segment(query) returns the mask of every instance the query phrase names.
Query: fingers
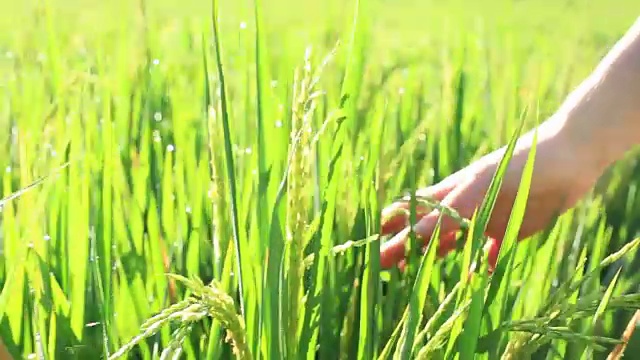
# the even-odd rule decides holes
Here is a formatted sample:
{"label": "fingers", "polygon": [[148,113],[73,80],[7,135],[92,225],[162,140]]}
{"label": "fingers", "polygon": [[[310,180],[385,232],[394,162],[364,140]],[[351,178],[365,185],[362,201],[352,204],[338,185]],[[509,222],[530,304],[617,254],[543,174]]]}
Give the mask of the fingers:
{"label": "fingers", "polygon": [[[382,218],[381,235],[389,235],[400,231],[409,225],[409,219],[404,210],[408,210],[410,205],[408,202],[403,201],[394,203],[382,210]],[[437,184],[417,191],[415,195],[422,196],[426,196],[434,198],[435,200],[442,201],[455,186],[455,182],[451,181],[444,181]],[[422,206],[417,206],[416,211],[416,218],[420,219],[429,213],[432,210]]]}
{"label": "fingers", "polygon": [[[440,238],[440,241],[438,245],[437,254],[438,257],[443,257],[453,250],[456,245],[456,233],[450,233]],[[404,272],[406,265],[406,259],[402,258],[398,263],[398,267],[401,272]],[[422,248],[423,255],[427,250],[427,243]]]}
{"label": "fingers", "polygon": [[[381,235],[389,235],[400,231],[409,225],[409,219],[404,211],[397,211],[400,210],[405,210],[408,204],[396,203],[383,210],[382,216]],[[428,209],[421,207],[417,207],[416,212],[416,218],[420,219],[428,213]]]}
{"label": "fingers", "polygon": [[[489,274],[493,273],[497,264],[500,247],[502,242],[499,239],[489,238],[483,247],[488,253],[487,259],[488,263],[488,270]],[[440,239],[440,243],[437,252],[438,257],[442,257],[444,256],[455,248],[455,233],[451,233]],[[401,272],[404,272],[406,265],[406,259],[403,258],[399,261],[397,266]],[[423,254],[426,250],[426,245],[422,248]]]}
{"label": "fingers", "polygon": [[437,254],[439,257],[443,257],[456,248],[456,232],[451,232],[440,237],[440,242],[437,250]]}
{"label": "fingers", "polygon": [[[405,244],[409,236],[410,227],[406,227],[390,240],[382,244],[380,256],[381,268],[390,268],[405,257]],[[440,235],[438,239],[440,246],[439,253],[445,254],[455,248],[455,231],[459,229],[459,225],[452,219],[443,215],[440,230]],[[438,222],[440,216],[438,211],[433,211],[422,218],[416,226],[415,231],[421,243],[426,245],[426,241],[429,241],[434,230]],[[428,233],[428,236],[423,235]]]}
{"label": "fingers", "polygon": [[437,210],[435,210],[429,214],[421,219],[416,225],[414,229],[418,236],[424,239],[430,239],[438,224],[440,217],[442,218],[440,228],[440,236],[441,238],[445,236],[454,231],[459,230],[459,224],[449,216],[440,216],[440,212]]}
{"label": "fingers", "polygon": [[485,249],[488,253],[488,258],[489,272],[492,273],[495,269],[497,262],[501,244],[502,243],[499,239],[489,238],[485,245]]}
{"label": "fingers", "polygon": [[387,269],[393,266],[393,264],[397,263],[404,258],[405,249],[404,246],[405,242],[409,235],[410,229],[409,227],[406,227],[392,238],[386,242],[381,245],[380,254],[380,261],[382,269]]}

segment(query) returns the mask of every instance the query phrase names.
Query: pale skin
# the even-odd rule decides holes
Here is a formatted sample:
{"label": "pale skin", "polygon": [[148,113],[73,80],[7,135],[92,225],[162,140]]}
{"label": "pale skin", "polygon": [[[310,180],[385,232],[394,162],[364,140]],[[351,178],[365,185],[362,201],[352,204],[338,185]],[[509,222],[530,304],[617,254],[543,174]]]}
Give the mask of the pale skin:
{"label": "pale skin", "polygon": [[[537,131],[537,147],[532,180],[524,220],[517,240],[522,240],[546,228],[555,218],[573,206],[590,191],[607,167],[623,157],[627,152],[640,143],[640,16],[624,35],[601,61],[591,74],[568,96],[553,116],[519,138],[499,193],[493,212],[486,229],[486,235],[492,240],[488,243],[490,267],[494,265],[520,183],[522,171],[527,160],[533,141],[534,131]],[[436,184],[419,190],[417,195],[427,195],[455,209],[465,218],[471,218],[474,212],[481,204],[506,147],[503,147],[481,158]],[[405,254],[405,237],[397,236],[381,245],[381,264],[384,269],[403,264]],[[414,229],[420,240],[430,239],[440,216],[436,209],[418,208],[418,221]],[[443,215],[440,231],[438,254],[443,255],[454,249],[455,234],[459,229],[458,222]],[[408,219],[401,215],[391,217],[382,226],[382,234],[392,234],[407,230]],[[399,202],[390,205],[383,210],[383,219],[399,207],[407,207],[406,202]]]}

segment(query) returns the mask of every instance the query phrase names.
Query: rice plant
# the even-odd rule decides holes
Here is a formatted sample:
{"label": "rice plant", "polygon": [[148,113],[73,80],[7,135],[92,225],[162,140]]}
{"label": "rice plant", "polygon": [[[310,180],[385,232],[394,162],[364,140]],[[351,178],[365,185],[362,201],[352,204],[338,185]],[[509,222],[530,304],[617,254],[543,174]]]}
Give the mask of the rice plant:
{"label": "rice plant", "polygon": [[[550,116],[572,88],[587,74],[640,10],[636,1],[548,3],[529,1],[486,0],[477,2],[353,1],[154,1],[86,3],[65,1],[3,4],[0,38],[0,123],[7,129],[0,136],[2,178],[0,211],[0,337],[13,358],[260,359],[475,359],[620,358],[637,350],[634,330],[640,303],[638,288],[637,163],[633,155],[609,169],[591,193],[546,230],[519,243],[515,239],[524,218],[536,149],[531,150],[495,268],[488,263],[485,230],[518,136]],[[507,149],[481,207],[470,219],[416,190],[440,180],[501,145]],[[435,208],[461,225],[456,250],[441,258],[436,240],[422,247],[412,229],[420,208]],[[382,212],[386,205],[405,200],[408,210],[395,210],[410,220],[396,236],[408,239],[407,257],[403,269],[380,267],[380,245],[391,239],[380,228],[392,213]]]}

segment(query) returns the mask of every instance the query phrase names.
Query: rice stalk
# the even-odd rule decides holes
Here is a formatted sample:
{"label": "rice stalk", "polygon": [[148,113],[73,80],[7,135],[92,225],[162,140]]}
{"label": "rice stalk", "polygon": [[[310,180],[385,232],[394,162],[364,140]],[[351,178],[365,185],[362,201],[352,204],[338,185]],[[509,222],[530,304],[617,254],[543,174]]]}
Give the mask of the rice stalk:
{"label": "rice stalk", "polygon": [[[463,230],[467,230],[470,228],[471,220],[461,216],[457,210],[429,196],[418,194],[414,195],[417,204],[426,209],[436,209],[444,215],[448,216],[458,223]],[[384,222],[388,219],[398,216],[404,216],[405,218],[409,218],[409,210],[402,208],[394,208],[384,214],[382,221]],[[411,200],[411,195],[407,195],[395,200],[398,203],[403,203],[408,205]]]}
{"label": "rice stalk", "polygon": [[145,339],[156,334],[164,326],[172,322],[176,322],[180,325],[166,354],[175,351],[185,338],[192,325],[202,320],[206,317],[210,317],[220,322],[227,331],[226,340],[230,342],[234,353],[238,359],[245,360],[253,359],[247,343],[245,325],[242,317],[237,313],[234,299],[219,288],[219,283],[214,280],[210,285],[204,285],[200,279],[196,278],[188,279],[178,275],[168,274],[175,279],[182,282],[192,293],[190,297],[167,308],[143,323],[140,328],[142,332],[124,345],[109,357],[110,360],[122,357]]}
{"label": "rice stalk", "polygon": [[452,329],[457,320],[461,319],[467,316],[469,308],[471,304],[471,300],[467,300],[461,304],[451,316],[447,319],[433,336],[429,340],[426,345],[419,350],[416,356],[416,359],[429,359],[430,355],[447,343],[446,338]]}
{"label": "rice stalk", "polygon": [[435,330],[435,326],[442,316],[449,305],[454,299],[461,287],[462,283],[459,281],[440,304],[437,310],[431,316],[427,322],[424,327],[416,336],[413,346],[415,353],[417,346],[423,343],[426,338]]}
{"label": "rice stalk", "polygon": [[[640,244],[640,238],[636,238],[601,261],[599,265],[583,276],[578,278],[572,277],[561,285],[558,289],[540,309],[537,318],[508,322],[501,325],[500,329],[517,332],[513,338],[509,340],[502,358],[506,360],[520,358],[524,354],[534,350],[536,343],[550,339],[562,339],[568,341],[586,341],[597,349],[599,349],[597,342],[613,343],[618,344],[618,340],[574,333],[561,327],[554,327],[553,323],[561,322],[565,324],[572,319],[583,317],[591,317],[597,312],[619,309],[640,309],[639,293],[614,297],[609,300],[606,308],[600,308],[601,296],[605,294],[599,291],[580,298],[574,303],[560,302],[579,289],[582,285],[603,268],[620,259]],[[577,266],[582,266],[580,262]]]}
{"label": "rice stalk", "polygon": [[288,252],[287,263],[287,271],[289,295],[288,324],[287,322],[288,356],[297,357],[297,341],[302,309],[304,264],[305,230],[307,226],[307,212],[310,200],[306,191],[310,176],[312,155],[311,143],[313,131],[312,125],[313,117],[317,104],[317,93],[313,93],[313,85],[318,82],[313,77],[311,62],[311,50],[309,47],[305,53],[304,66],[301,80],[299,71],[297,68],[294,77],[294,85],[292,102],[291,135],[291,143],[289,151],[291,158],[287,187],[287,202],[286,247]]}
{"label": "rice stalk", "polygon": [[226,252],[229,239],[225,226],[229,221],[228,217],[229,211],[228,198],[227,200],[228,189],[222,173],[224,166],[224,159],[215,155],[218,153],[214,151],[213,144],[219,144],[224,142],[218,127],[217,112],[215,108],[211,107],[208,112],[209,140],[210,165],[211,181],[210,189],[208,195],[212,203],[212,217],[213,221],[212,225],[213,237],[212,237],[214,264],[214,270],[216,274],[222,275],[223,257]]}
{"label": "rice stalk", "polygon": [[408,317],[409,309],[405,307],[403,314],[385,346],[382,350],[378,357],[378,360],[386,359],[390,358],[391,351],[394,345],[398,340],[400,338],[400,334]]}
{"label": "rice stalk", "polygon": [[182,349],[181,347],[184,342],[192,329],[192,324],[188,324],[179,326],[174,332],[172,332],[170,341],[168,345],[162,352],[160,356],[160,360],[171,359],[179,359],[182,353]]}
{"label": "rice stalk", "polygon": [[[363,239],[355,240],[349,240],[342,244],[336,245],[329,250],[329,255],[333,256],[342,254],[349,250],[354,248],[363,247],[372,242],[379,240],[380,236],[376,234]],[[315,254],[313,253],[306,256],[303,261],[305,269],[311,267],[315,259]]]}

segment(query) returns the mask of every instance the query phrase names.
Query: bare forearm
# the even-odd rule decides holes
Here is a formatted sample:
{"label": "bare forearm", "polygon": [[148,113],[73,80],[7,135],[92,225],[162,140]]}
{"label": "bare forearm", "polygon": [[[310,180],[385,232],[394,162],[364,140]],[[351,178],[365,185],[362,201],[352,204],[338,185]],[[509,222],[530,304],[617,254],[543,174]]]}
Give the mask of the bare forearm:
{"label": "bare forearm", "polygon": [[604,168],[619,159],[634,146],[640,143],[640,17],[602,60],[591,75],[568,97],[555,116],[562,118],[564,135],[583,151],[593,154],[593,159],[599,166]]}

